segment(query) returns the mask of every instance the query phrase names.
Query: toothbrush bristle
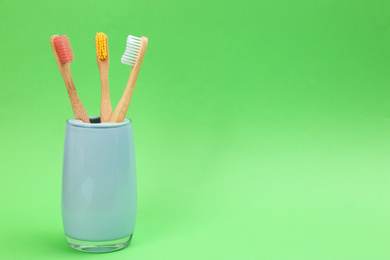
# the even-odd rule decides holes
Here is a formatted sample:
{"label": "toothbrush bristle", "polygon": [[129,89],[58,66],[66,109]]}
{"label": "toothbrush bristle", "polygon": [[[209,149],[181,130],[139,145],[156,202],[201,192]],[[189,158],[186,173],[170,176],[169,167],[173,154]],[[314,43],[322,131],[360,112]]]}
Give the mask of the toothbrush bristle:
{"label": "toothbrush bristle", "polygon": [[135,66],[136,62],[137,61],[141,46],[141,38],[136,37],[131,35],[130,34],[127,38],[127,42],[126,49],[123,55],[122,54],[121,62],[128,65]]}
{"label": "toothbrush bristle", "polygon": [[59,36],[54,39],[54,42],[57,54],[62,64],[63,63],[69,63],[73,61],[74,59],[74,57],[71,45],[67,35],[61,35],[63,36]]}
{"label": "toothbrush bristle", "polygon": [[97,55],[100,60],[105,60],[107,57],[107,48],[106,35],[103,33],[97,33],[96,38],[95,36],[96,44],[96,51]]}

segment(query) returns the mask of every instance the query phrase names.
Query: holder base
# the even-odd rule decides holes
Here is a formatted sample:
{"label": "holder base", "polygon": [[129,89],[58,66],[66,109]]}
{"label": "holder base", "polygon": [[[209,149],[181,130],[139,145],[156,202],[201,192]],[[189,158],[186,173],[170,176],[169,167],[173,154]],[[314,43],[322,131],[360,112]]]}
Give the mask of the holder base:
{"label": "holder base", "polygon": [[73,248],[80,251],[92,253],[103,253],[115,251],[122,249],[129,245],[130,242],[132,237],[132,233],[131,235],[123,238],[114,240],[106,241],[85,241],[71,238],[71,237],[66,236],[69,245]]}

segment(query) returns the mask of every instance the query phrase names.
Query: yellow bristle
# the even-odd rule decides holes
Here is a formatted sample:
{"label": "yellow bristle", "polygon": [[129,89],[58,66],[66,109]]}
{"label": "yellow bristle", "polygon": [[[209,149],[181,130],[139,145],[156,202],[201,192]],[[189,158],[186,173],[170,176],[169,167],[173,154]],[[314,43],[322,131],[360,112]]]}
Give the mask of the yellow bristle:
{"label": "yellow bristle", "polygon": [[107,57],[107,48],[106,37],[104,33],[97,33],[95,40],[96,40],[96,51],[97,55],[100,60],[105,60]]}

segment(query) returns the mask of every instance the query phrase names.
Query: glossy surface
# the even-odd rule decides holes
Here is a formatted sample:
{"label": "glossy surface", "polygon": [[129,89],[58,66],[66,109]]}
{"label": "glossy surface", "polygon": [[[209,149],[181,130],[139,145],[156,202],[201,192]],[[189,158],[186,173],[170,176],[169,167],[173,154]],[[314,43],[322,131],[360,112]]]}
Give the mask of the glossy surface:
{"label": "glossy surface", "polygon": [[73,248],[80,251],[92,253],[103,253],[115,251],[122,249],[129,245],[130,241],[131,241],[132,235],[126,237],[118,239],[105,241],[86,241],[74,239],[67,236],[67,240],[69,245]]}
{"label": "glossy surface", "polygon": [[96,241],[105,241],[118,239],[131,235],[134,230],[136,211],[136,178],[134,148],[132,125],[128,118],[123,124],[87,124],[72,119],[67,121],[64,151],[62,196],[62,212],[64,229],[67,236],[77,240]]}

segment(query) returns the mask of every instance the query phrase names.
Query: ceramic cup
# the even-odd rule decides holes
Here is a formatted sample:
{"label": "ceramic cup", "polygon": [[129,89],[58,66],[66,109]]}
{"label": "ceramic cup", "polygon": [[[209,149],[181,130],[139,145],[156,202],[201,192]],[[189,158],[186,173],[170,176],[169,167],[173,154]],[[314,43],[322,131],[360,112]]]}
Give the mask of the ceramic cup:
{"label": "ceramic cup", "polygon": [[62,196],[62,214],[64,230],[69,245],[75,249],[87,252],[107,252],[122,249],[129,244],[133,234],[135,225],[137,200],[136,185],[136,172],[132,123],[128,118],[122,123],[99,123],[101,118],[91,117],[91,123],[84,123],[79,120],[71,119],[67,120],[66,127],[63,167]]}

